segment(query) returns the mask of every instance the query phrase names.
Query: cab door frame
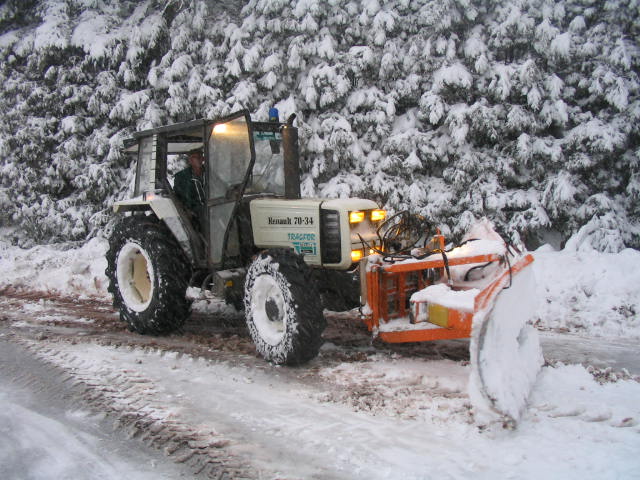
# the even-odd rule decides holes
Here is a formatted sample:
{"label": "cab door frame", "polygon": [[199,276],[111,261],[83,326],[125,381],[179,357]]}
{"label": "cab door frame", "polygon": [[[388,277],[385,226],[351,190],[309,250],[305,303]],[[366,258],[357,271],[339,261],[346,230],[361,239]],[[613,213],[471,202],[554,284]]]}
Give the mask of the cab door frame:
{"label": "cab door frame", "polygon": [[250,115],[247,110],[243,110],[214,121],[206,126],[203,144],[206,161],[207,183],[207,219],[206,223],[208,243],[207,254],[207,261],[210,268],[218,270],[228,268],[229,258],[239,254],[239,246],[236,219],[241,200],[250,181],[255,161],[255,149]]}

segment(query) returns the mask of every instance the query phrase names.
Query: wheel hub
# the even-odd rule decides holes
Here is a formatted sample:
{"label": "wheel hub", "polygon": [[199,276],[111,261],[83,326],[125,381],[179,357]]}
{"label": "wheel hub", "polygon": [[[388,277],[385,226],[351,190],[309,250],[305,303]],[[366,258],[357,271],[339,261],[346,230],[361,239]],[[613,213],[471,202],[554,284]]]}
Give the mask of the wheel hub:
{"label": "wheel hub", "polygon": [[277,302],[273,298],[269,298],[266,302],[265,307],[265,311],[269,320],[272,322],[281,321],[281,314],[278,307]]}
{"label": "wheel hub", "polygon": [[139,312],[145,310],[150,303],[153,295],[153,273],[152,264],[148,255],[140,245],[130,242],[123,246],[119,253],[117,261],[117,278],[119,290],[125,304],[133,310]]}
{"label": "wheel hub", "polygon": [[261,275],[256,280],[253,286],[251,307],[252,309],[254,322],[262,338],[269,344],[275,346],[281,342],[285,334],[286,329],[285,306],[285,301],[280,287],[274,278],[269,275]]}

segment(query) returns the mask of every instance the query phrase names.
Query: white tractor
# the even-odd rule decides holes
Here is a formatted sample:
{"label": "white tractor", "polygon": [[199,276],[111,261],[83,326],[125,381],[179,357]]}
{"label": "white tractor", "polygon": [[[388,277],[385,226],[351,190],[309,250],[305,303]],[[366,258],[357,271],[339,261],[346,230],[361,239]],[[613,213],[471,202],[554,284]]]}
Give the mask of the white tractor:
{"label": "white tractor", "polygon": [[[300,364],[316,356],[325,324],[319,288],[326,299],[338,297],[341,290],[350,293],[350,308],[359,300],[359,285],[354,269],[365,254],[363,241],[375,245],[377,228],[384,219],[384,213],[374,201],[363,199],[300,199],[297,128],[293,126],[293,115],[288,122],[255,122],[243,111],[222,119],[192,121],[139,132],[124,145],[126,151],[137,155],[135,198],[115,203],[114,212],[124,215],[114,228],[107,257],[111,292],[122,319],[139,333],[160,334],[179,330],[191,312],[186,290],[192,284],[210,286],[230,303],[245,309],[248,328],[259,352],[269,361],[280,364]],[[194,213],[176,197],[167,174],[168,157],[200,150],[205,157],[203,207]],[[363,216],[356,224],[353,220],[353,211]]]}

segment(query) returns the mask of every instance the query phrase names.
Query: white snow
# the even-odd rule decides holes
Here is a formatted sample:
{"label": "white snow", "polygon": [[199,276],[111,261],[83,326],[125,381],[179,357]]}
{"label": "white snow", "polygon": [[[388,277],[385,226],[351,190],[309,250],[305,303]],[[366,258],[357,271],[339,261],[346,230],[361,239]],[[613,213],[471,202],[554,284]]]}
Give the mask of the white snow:
{"label": "white snow", "polygon": [[433,76],[434,86],[434,90],[437,92],[441,90],[446,86],[455,85],[464,88],[469,88],[473,82],[473,78],[466,68],[461,63],[458,63],[442,68],[435,72]]}
{"label": "white snow", "polygon": [[482,239],[474,240],[455,248],[449,252],[447,252],[447,257],[452,259],[470,256],[488,255],[493,254],[502,255],[505,250],[505,246],[504,241],[500,240]]}
{"label": "white snow", "polygon": [[479,421],[490,421],[505,415],[514,421],[518,420],[526,405],[529,394],[536,382],[537,376],[544,361],[536,330],[528,323],[535,311],[537,304],[535,289],[534,271],[530,268],[526,268],[514,276],[509,287],[502,291],[488,312],[480,312],[474,315],[472,335],[470,344],[471,370],[469,393]]}
{"label": "white snow", "polygon": [[[510,432],[495,425],[480,431],[469,402],[468,383],[472,367],[459,362],[401,359],[387,354],[370,356],[367,362],[351,362],[312,370],[322,378],[322,391],[291,380],[292,376],[302,372],[268,366],[254,367],[206,362],[184,355],[160,355],[146,350],[126,350],[81,343],[56,345],[51,351],[41,353],[45,359],[98,384],[133,371],[153,384],[154,388],[145,388],[158,419],[178,420],[203,428],[215,426],[240,452],[251,452],[254,461],[265,466],[280,467],[295,479],[323,470],[327,478],[408,479],[438,478],[639,478],[640,464],[637,457],[640,446],[640,384],[632,379],[600,384],[580,365],[559,365],[543,367],[516,430]],[[640,252],[630,249],[611,255],[584,249],[556,251],[547,245],[534,253],[533,269],[537,283],[537,327],[571,331],[597,339],[598,334],[613,338],[640,338],[638,314],[640,310]],[[107,247],[105,239],[95,239],[83,246],[64,250],[56,246],[39,246],[26,251],[0,242],[0,288],[10,287],[53,292],[75,297],[107,297],[104,254]],[[305,462],[295,465],[289,454],[292,437]],[[33,424],[28,414],[13,408],[25,428]],[[29,316],[40,316],[41,304],[26,306]],[[501,362],[514,361],[513,350],[505,349]],[[517,299],[506,310],[522,306]],[[535,352],[525,352],[525,357],[536,357]]]}
{"label": "white snow", "polygon": [[[211,441],[222,438],[229,442],[232,452],[248,454],[256,464],[282,470],[278,478],[308,478],[319,471],[322,478],[376,479],[473,478],[554,478],[563,479],[606,478],[632,478],[640,473],[636,452],[640,444],[638,424],[640,383],[624,380],[600,386],[582,366],[546,367],[534,391],[530,406],[516,431],[493,428],[481,432],[471,421],[464,391],[469,367],[450,361],[418,361],[381,357],[365,363],[346,363],[334,368],[321,368],[318,374],[324,379],[326,390],[319,391],[294,381],[277,367],[250,368],[146,351],[81,344],[59,344],[53,349],[39,351],[42,358],[72,372],[82,372],[82,379],[110,395],[109,381],[130,376],[135,386],[131,393],[146,409],[146,414],[157,421],[194,425],[198,432],[211,432]],[[113,392],[113,409],[131,409],[132,400]],[[292,440],[297,454],[291,456]],[[344,389],[357,387],[351,394]]]}
{"label": "white snow", "polygon": [[640,254],[637,250],[627,249],[617,254],[609,253],[600,253],[589,249],[580,251],[555,251],[547,245],[534,253],[535,259],[533,266],[537,280],[537,294],[541,301],[536,314],[540,326],[553,329],[564,329],[597,337],[622,337],[640,339]]}
{"label": "white snow", "polygon": [[57,418],[39,412],[26,406],[21,392],[15,392],[10,385],[2,383],[0,394],[0,423],[2,434],[0,441],[0,463],[3,467],[3,478],[27,478],[33,480],[65,479],[84,480],[107,480],[125,478],[141,480],[162,479],[169,480],[180,473],[164,471],[152,464],[146,464],[143,458],[130,456],[120,448],[114,448],[114,444],[81,427],[85,424],[91,425],[94,421],[85,411],[66,411],[67,418]]}
{"label": "white snow", "polygon": [[[435,329],[442,328],[434,324],[426,323],[423,321],[424,315],[420,315],[417,319],[417,323],[413,324],[409,322],[408,318],[404,317],[396,318],[380,324],[378,328],[378,332],[393,332],[417,330]],[[363,314],[371,314],[370,307],[367,307],[363,308]],[[365,311],[368,308],[369,312]]]}
{"label": "white snow", "polygon": [[411,297],[411,303],[434,303],[450,308],[468,312],[473,312],[474,308],[474,300],[479,291],[478,289],[463,290],[459,291],[453,290],[446,284],[435,284],[415,293]]}
{"label": "white snow", "polygon": [[79,247],[66,249],[61,246],[37,246],[26,250],[10,246],[7,242],[0,240],[0,270],[3,274],[0,278],[0,288],[12,287],[36,290],[42,292],[50,292],[82,298],[93,297],[107,297],[107,280],[104,273],[106,266],[105,254],[108,247],[107,241],[102,238],[96,238]]}
{"label": "white snow", "polygon": [[81,46],[93,58],[99,58],[103,56],[107,53],[107,45],[116,39],[116,35],[109,34],[109,27],[107,17],[103,15],[99,15],[94,12],[86,11],[81,16],[80,21],[73,31],[71,38],[71,43],[75,46]]}
{"label": "white snow", "polygon": [[557,36],[551,43],[550,48],[553,54],[564,58],[568,58],[570,54],[571,40],[571,32],[567,32]]}

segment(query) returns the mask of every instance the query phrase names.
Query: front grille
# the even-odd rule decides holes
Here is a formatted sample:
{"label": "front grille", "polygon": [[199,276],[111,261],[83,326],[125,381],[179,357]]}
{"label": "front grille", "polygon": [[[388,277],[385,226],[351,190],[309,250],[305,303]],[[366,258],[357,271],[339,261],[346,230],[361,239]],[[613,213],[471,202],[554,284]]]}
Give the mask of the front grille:
{"label": "front grille", "polygon": [[341,263],[341,248],[340,219],[339,212],[334,210],[320,210],[320,217],[321,223],[320,227],[321,253],[322,263]]}

